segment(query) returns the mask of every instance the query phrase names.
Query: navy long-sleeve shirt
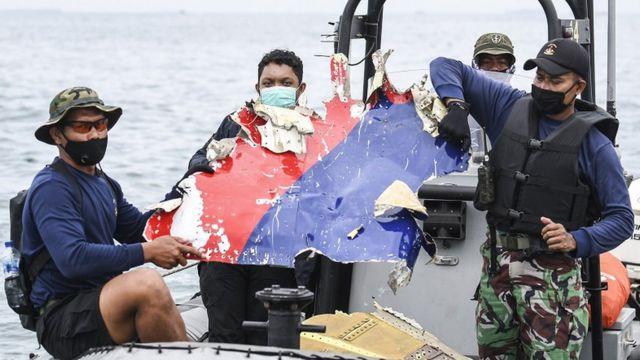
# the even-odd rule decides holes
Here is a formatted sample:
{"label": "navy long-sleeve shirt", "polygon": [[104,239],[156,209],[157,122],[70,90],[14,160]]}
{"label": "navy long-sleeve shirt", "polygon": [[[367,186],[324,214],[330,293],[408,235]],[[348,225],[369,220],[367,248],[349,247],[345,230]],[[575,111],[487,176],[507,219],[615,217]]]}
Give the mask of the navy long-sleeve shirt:
{"label": "navy long-sleeve shirt", "polygon": [[[57,299],[76,292],[100,286],[119,274],[144,262],[143,251],[140,242],[144,241],[142,234],[146,221],[153,212],[143,214],[124,199],[120,185],[113,181],[115,194],[104,177],[86,174],[64,163],[72,175],[76,179],[82,194],[82,210],[79,212],[77,189],[65,176],[49,167],[44,168],[35,177],[28,193],[23,214],[23,240],[24,254],[28,263],[45,246],[52,257],[36,278],[32,288],[31,299],[36,309],[42,306],[50,299]],[[114,239],[119,241],[122,245],[115,245]]]}
{"label": "navy long-sleeve shirt", "polygon": [[[621,164],[612,143],[607,137],[594,127],[589,132],[582,143],[578,161],[580,171],[600,202],[602,219],[591,226],[583,227],[572,232],[577,244],[576,257],[584,257],[602,253],[614,248],[632,235],[634,218]],[[486,130],[491,143],[495,143],[503,128],[513,105],[517,100],[526,95],[524,91],[515,89],[504,83],[490,79],[477,71],[459,61],[440,57],[430,63],[431,80],[435,90],[441,98],[456,98],[470,102],[470,113]],[[552,133],[562,122],[542,116],[539,122],[538,137],[542,140]]]}

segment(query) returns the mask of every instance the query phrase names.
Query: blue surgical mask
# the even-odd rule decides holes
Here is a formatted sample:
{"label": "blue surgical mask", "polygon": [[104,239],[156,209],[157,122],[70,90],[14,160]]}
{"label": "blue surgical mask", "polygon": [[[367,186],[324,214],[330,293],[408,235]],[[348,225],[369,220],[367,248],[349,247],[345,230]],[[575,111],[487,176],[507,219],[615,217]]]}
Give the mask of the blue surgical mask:
{"label": "blue surgical mask", "polygon": [[273,106],[285,108],[291,108],[295,106],[296,102],[296,96],[297,88],[293,87],[281,86],[274,86],[270,87],[267,87],[260,90],[260,99],[263,104]]}

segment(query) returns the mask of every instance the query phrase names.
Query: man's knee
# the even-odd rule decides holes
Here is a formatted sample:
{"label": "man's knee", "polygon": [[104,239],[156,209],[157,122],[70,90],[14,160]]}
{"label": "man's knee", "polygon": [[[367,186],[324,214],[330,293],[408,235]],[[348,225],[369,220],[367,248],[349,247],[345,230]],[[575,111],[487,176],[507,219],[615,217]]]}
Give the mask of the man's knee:
{"label": "man's knee", "polygon": [[138,295],[143,301],[146,304],[164,305],[173,304],[173,300],[169,290],[160,274],[156,271],[152,269],[140,269],[134,271],[136,275],[131,278],[131,285],[135,290]]}

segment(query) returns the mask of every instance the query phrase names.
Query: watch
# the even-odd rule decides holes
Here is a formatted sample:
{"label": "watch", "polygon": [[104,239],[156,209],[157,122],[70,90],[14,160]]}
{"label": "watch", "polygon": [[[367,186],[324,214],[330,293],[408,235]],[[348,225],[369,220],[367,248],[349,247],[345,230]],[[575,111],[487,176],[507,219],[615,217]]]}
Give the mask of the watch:
{"label": "watch", "polygon": [[452,101],[447,104],[447,109],[449,109],[449,111],[452,107],[456,107],[461,109],[467,112],[469,112],[470,106],[470,104],[466,102],[462,101]]}

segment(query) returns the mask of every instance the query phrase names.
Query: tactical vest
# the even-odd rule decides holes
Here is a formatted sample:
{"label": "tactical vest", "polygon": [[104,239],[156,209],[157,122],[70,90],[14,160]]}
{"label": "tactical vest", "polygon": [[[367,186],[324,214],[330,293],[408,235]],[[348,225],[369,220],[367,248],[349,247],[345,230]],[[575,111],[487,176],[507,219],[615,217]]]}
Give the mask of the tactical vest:
{"label": "tactical vest", "polygon": [[495,200],[488,208],[487,221],[502,230],[539,236],[543,227],[539,217],[544,216],[564,225],[567,230],[571,231],[590,224],[601,216],[595,195],[580,174],[578,158],[582,142],[593,125],[602,132],[614,143],[619,122],[609,114],[592,104],[580,100],[576,101],[576,112],[568,119],[561,124],[544,140],[538,140],[538,130],[539,116],[529,95],[518,100],[514,105],[503,129],[490,153],[490,160],[493,170],[495,186]]}

